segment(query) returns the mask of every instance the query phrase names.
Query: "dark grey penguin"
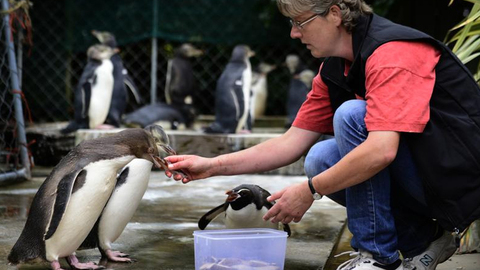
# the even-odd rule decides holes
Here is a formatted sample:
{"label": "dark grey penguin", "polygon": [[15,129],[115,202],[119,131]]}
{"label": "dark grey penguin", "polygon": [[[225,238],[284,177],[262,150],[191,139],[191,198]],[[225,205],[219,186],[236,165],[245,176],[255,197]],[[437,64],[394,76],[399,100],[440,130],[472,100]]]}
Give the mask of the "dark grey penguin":
{"label": "dark grey penguin", "polygon": [[11,264],[16,264],[40,261],[49,261],[53,269],[61,269],[59,259],[65,257],[70,265],[76,268],[97,269],[101,267],[93,263],[80,264],[74,253],[91,231],[103,210],[115,186],[118,171],[135,158],[143,159],[153,163],[158,167],[165,167],[164,161],[157,155],[169,148],[162,143],[163,130],[159,125],[145,129],[130,129],[116,133],[112,135],[82,142],[68,153],[57,165],[38,190],[32,202],[28,217],[22,232],[7,258]]}
{"label": "dark grey penguin", "polygon": [[[132,78],[129,75],[128,71],[124,66],[120,55],[117,53],[110,58],[111,62],[112,60],[113,68],[114,86],[111,103],[106,121],[106,123],[114,126],[119,127],[122,121],[122,117],[125,112],[131,96],[133,96],[137,106],[143,103],[138,89]],[[96,37],[100,42],[102,44],[108,46],[113,49],[116,49],[119,53],[115,36],[111,32],[92,30],[92,35]]]}
{"label": "dark grey penguin", "polygon": [[215,98],[215,120],[211,125],[203,130],[207,133],[237,133],[246,127],[249,111],[252,73],[249,58],[255,54],[247,45],[237,45],[233,50],[231,57],[229,61],[217,82]]}
{"label": "dark grey penguin", "polygon": [[170,123],[172,129],[178,129],[180,124],[184,124],[186,128],[191,128],[196,117],[195,109],[192,103],[193,99],[192,97],[195,93],[197,89],[197,85],[193,70],[191,63],[191,59],[202,55],[203,51],[186,42],[176,49],[174,58],[170,59],[168,63],[165,88],[165,95],[166,103],[158,102],[154,104],[146,105],[128,114],[124,118],[124,124],[131,126],[139,126],[143,127],[154,123],[158,121],[166,121]]}
{"label": "dark grey penguin", "polygon": [[113,66],[110,57],[116,53],[116,50],[104,45],[97,44],[89,47],[87,51],[88,61],[86,65],[75,90],[74,105],[75,110],[74,115],[74,120],[69,123],[65,128],[60,131],[64,134],[73,132],[79,129],[92,129],[103,124],[106,120],[114,86],[114,79],[112,74]]}
{"label": "dark grey penguin", "polygon": [[[198,227],[203,230],[213,219],[225,211],[225,224],[227,229],[246,228],[271,228],[278,229],[280,225],[271,222],[263,220],[263,217],[268,210],[275,204],[266,200],[271,194],[266,190],[257,185],[247,184],[243,184],[226,192],[227,198],[225,202],[211,210],[201,217],[198,223]],[[283,229],[290,236],[291,232],[288,224],[283,224]]]}
{"label": "dark grey penguin", "polygon": [[[120,262],[132,262],[133,260],[127,257],[130,255],[117,251],[113,251],[111,245],[121,234],[133,216],[147,188],[153,163],[148,160],[136,158],[129,163],[122,169],[117,178],[116,184],[111,196],[92,230],[81,246],[81,249],[98,247],[103,257],[111,261]],[[161,130],[157,129],[158,139],[157,145],[162,145],[159,149],[159,157],[162,158],[176,153],[169,145],[169,139],[166,133]],[[146,127],[147,130],[155,126]]]}
{"label": "dark grey penguin", "polygon": [[185,104],[191,104],[191,99],[197,89],[197,84],[195,79],[191,62],[191,58],[203,55],[203,51],[186,42],[176,49],[174,57],[168,61],[165,89],[165,95],[166,103],[177,106],[181,106]]}
{"label": "dark grey penguin", "polygon": [[312,81],[315,75],[314,71],[307,69],[300,59],[298,55],[291,54],[286,57],[285,63],[291,75],[288,91],[288,95],[286,107],[287,111],[287,118],[285,126],[286,128],[290,127],[294,120],[298,111],[303,103],[306,99],[308,93],[311,89]]}

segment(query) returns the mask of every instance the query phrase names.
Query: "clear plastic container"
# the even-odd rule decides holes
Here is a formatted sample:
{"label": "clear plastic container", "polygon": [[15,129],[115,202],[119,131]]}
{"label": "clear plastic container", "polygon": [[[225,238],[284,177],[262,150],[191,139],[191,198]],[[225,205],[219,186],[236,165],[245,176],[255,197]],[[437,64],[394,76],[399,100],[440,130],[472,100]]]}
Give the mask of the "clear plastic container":
{"label": "clear plastic container", "polygon": [[252,270],[283,270],[285,259],[287,236],[287,232],[272,229],[262,228],[255,228],[251,229],[236,229],[214,230],[194,231],[195,255],[195,270],[227,270],[231,269]]}

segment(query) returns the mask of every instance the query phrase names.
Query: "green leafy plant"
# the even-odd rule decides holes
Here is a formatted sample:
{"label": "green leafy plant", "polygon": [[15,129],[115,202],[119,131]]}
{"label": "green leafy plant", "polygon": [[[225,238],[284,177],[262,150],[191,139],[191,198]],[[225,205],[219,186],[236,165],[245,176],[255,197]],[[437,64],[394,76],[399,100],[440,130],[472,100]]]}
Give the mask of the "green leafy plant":
{"label": "green leafy plant", "polygon": [[[473,4],[472,8],[468,16],[458,24],[448,31],[444,42],[453,46],[452,50],[464,64],[471,62],[480,56],[480,0],[463,0]],[[473,75],[477,82],[480,80],[480,63],[479,63],[476,70]],[[451,0],[449,6],[455,1]]]}

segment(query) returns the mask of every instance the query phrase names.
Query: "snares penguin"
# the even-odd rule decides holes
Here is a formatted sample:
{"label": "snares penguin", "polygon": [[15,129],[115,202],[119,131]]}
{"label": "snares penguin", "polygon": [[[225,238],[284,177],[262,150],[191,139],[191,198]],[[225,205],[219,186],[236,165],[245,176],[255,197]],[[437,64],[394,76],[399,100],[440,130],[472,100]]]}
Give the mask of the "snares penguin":
{"label": "snares penguin", "polygon": [[230,60],[221,75],[217,81],[215,96],[215,121],[209,126],[204,129],[204,133],[238,133],[246,127],[250,103],[251,81],[252,75],[251,66],[249,58],[255,55],[248,45],[238,45],[234,47]]}
{"label": "snares penguin", "polygon": [[102,268],[93,263],[79,263],[74,253],[92,229],[109,198],[115,186],[117,172],[135,158],[144,159],[154,163],[158,167],[166,167],[159,164],[163,160],[157,155],[166,148],[161,142],[163,129],[158,125],[147,129],[130,129],[119,132],[112,135],[82,142],[70,151],[57,165],[39,188],[32,202],[27,220],[20,236],[10,252],[8,259],[11,264],[15,264],[48,261],[53,269],[61,269],[59,259],[65,257],[70,265],[77,268],[86,267],[90,269]]}
{"label": "snares penguin", "polygon": [[[120,262],[132,262],[133,260],[127,257],[130,255],[117,251],[113,251],[111,245],[121,234],[133,216],[140,203],[147,188],[153,163],[148,160],[135,158],[122,169],[117,178],[115,188],[95,226],[80,247],[82,249],[98,247],[103,257],[111,261]],[[162,159],[169,155],[176,154],[169,144],[169,139],[166,133],[161,129],[156,129],[154,124],[145,129],[155,128],[156,131],[151,132],[158,132],[158,140],[157,145],[162,145],[159,149],[159,157]]]}
{"label": "snares penguin", "polygon": [[311,89],[312,81],[315,75],[314,71],[307,69],[300,59],[298,55],[294,54],[291,54],[286,57],[285,63],[291,75],[288,91],[288,97],[286,106],[287,112],[287,121],[285,127],[289,128],[293,122],[296,116],[298,111],[303,103],[306,99],[308,93]]}
{"label": "snares penguin", "polygon": [[116,53],[116,50],[104,45],[96,44],[88,48],[87,53],[88,61],[83,71],[75,90],[74,105],[75,110],[74,115],[74,120],[69,123],[65,128],[60,131],[64,134],[73,132],[79,129],[92,129],[104,123],[108,113],[113,90],[113,74],[112,76],[113,65],[109,58]]}
{"label": "snares penguin", "polygon": [[112,100],[107,118],[105,122],[119,128],[123,115],[126,111],[129,104],[134,104],[130,101],[130,97],[133,96],[135,103],[133,107],[137,107],[143,103],[139,90],[134,81],[130,76],[127,69],[124,67],[122,59],[120,55],[116,39],[112,32],[92,30],[91,34],[99,40],[101,44],[108,46],[118,51],[110,59],[113,65],[114,86]]}
{"label": "snares penguin", "polygon": [[[279,224],[271,223],[273,222],[263,220],[263,217],[268,210],[275,204],[266,200],[271,194],[266,190],[257,185],[249,184],[243,184],[226,192],[227,198],[224,203],[214,208],[201,217],[198,223],[198,227],[202,230],[216,217],[225,211],[225,219],[224,221],[226,228],[230,229],[245,228],[270,228],[279,229]],[[283,224],[283,229],[290,236],[291,232],[288,224]]]}

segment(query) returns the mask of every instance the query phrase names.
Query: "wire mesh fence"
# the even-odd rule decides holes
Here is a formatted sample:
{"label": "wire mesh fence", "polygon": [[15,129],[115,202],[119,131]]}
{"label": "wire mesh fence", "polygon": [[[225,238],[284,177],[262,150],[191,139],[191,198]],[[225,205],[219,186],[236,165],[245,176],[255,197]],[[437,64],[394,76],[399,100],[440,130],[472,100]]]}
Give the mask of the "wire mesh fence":
{"label": "wire mesh fence", "polygon": [[[288,54],[297,53],[312,70],[318,69],[319,60],[314,59],[298,40],[292,41],[289,36],[289,23],[278,11],[273,0],[249,0],[232,1],[226,0],[182,0],[176,1],[156,0],[124,1],[77,1],[71,0],[63,1],[47,0],[33,2],[33,6],[30,12],[33,29],[33,44],[24,49],[23,74],[24,93],[30,105],[34,123],[72,120],[74,107],[73,94],[87,61],[86,52],[89,46],[99,42],[91,34],[91,30],[108,31],[115,34],[123,63],[139,90],[145,105],[152,100],[165,101],[164,90],[166,80],[168,61],[173,57],[174,49],[187,41],[205,52],[204,54],[191,60],[197,87],[194,97],[194,105],[198,114],[214,115],[214,105],[216,83],[229,58],[234,46],[241,43],[249,45],[257,54],[250,59],[253,69],[261,62],[279,65],[268,77],[268,98],[266,115],[285,115],[285,103],[290,74],[282,64]],[[127,113],[142,105],[131,99],[127,108]]]}
{"label": "wire mesh fence", "polygon": [[17,59],[15,56],[12,33],[20,26],[24,25],[25,11],[29,8],[23,9],[21,5],[13,7],[9,6],[6,0],[1,0],[2,14],[0,29],[0,85],[1,89],[0,98],[0,184],[9,180],[28,179],[30,176],[30,158],[28,154],[23,113],[21,99],[23,96],[20,86],[20,79],[21,73],[17,66]]}

